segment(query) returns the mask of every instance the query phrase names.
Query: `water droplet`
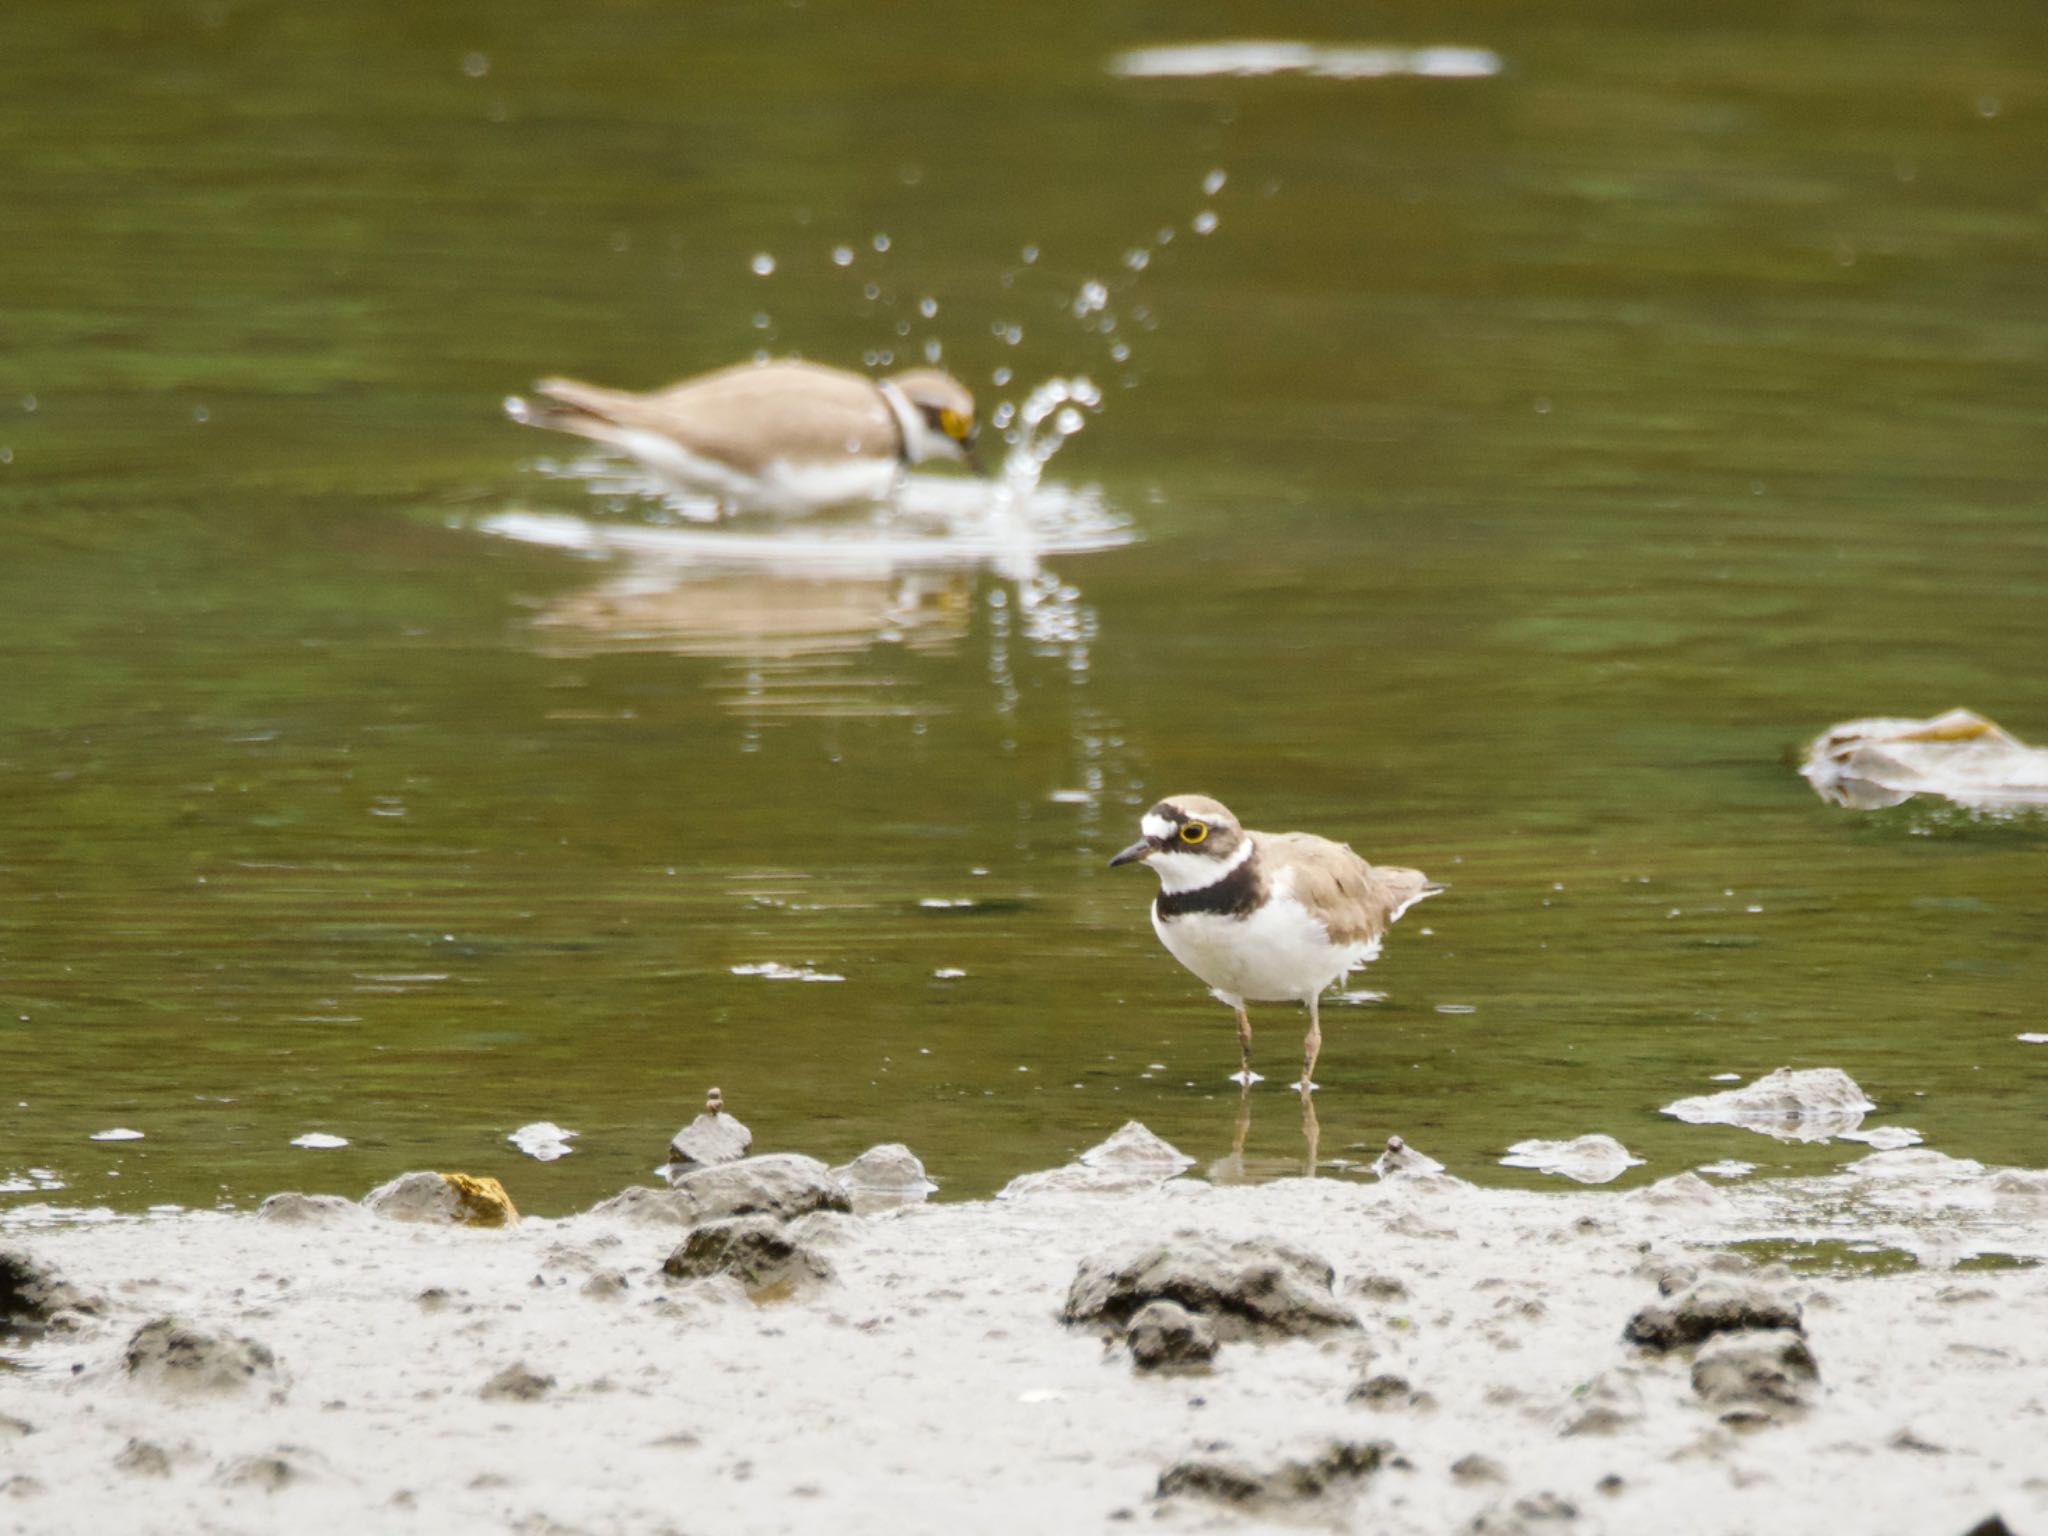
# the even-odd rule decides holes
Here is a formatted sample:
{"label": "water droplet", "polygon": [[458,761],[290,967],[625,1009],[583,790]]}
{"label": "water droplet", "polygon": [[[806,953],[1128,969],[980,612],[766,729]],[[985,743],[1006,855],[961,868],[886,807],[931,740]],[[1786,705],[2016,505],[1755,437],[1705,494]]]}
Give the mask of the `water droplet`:
{"label": "water droplet", "polygon": [[193,407],[192,417],[195,423],[204,424],[210,420],[210,411],[204,404]]}
{"label": "water droplet", "polygon": [[843,268],[851,265],[854,259],[854,253],[851,247],[843,244],[832,249],[831,258],[834,264]]}
{"label": "water droplet", "polygon": [[998,366],[991,375],[992,383],[998,387],[1006,386],[1011,380],[1013,376],[1012,371],[1008,366]]}
{"label": "water droplet", "polygon": [[918,307],[920,314],[926,319],[934,318],[938,312],[939,306],[935,298],[928,296],[920,299]]}
{"label": "water droplet", "polygon": [[1026,245],[1021,252],[1021,259],[1026,264],[1033,264],[1038,260],[1040,252],[1038,247],[1034,245]]}
{"label": "water droplet", "polygon": [[880,296],[880,288],[876,283],[870,282],[864,285],[863,292],[863,297],[872,302],[878,300]]}
{"label": "water droplet", "polygon": [[1195,216],[1191,223],[1191,227],[1196,234],[1205,235],[1213,232],[1218,227],[1218,217],[1212,210],[1203,210]]}
{"label": "water droplet", "polygon": [[1986,95],[1979,98],[1976,105],[1976,110],[1981,117],[1988,119],[1996,117],[2001,109],[2002,103],[1999,97],[1991,95]]}
{"label": "water droplet", "polygon": [[908,337],[911,330],[911,322],[906,319],[899,319],[895,324],[895,332],[900,337]]}
{"label": "water droplet", "polygon": [[757,276],[766,277],[773,274],[776,269],[776,262],[773,256],[767,253],[759,253],[753,257],[750,264],[752,272]]}
{"label": "water droplet", "polygon": [[755,329],[764,330],[768,329],[771,323],[771,316],[765,312],[758,312],[752,318],[752,324]]}
{"label": "water droplet", "polygon": [[1076,318],[1081,318],[1103,309],[1107,304],[1108,290],[1101,282],[1091,279],[1083,284],[1072,303],[1072,312]]}
{"label": "water droplet", "polygon": [[941,360],[943,354],[941,344],[936,338],[930,338],[925,341],[923,349],[925,360],[928,364],[937,365]]}
{"label": "water droplet", "polygon": [[1205,177],[1202,184],[1204,195],[1212,197],[1222,190],[1227,180],[1226,174],[1221,168],[1210,171]]}
{"label": "water droplet", "polygon": [[1112,359],[1120,363],[1128,360],[1130,356],[1130,350],[1127,345],[1120,341],[1112,345],[1110,352]]}
{"label": "water droplet", "polygon": [[463,71],[469,78],[481,78],[488,74],[490,67],[489,56],[479,51],[474,51],[464,55],[461,65]]}
{"label": "water droplet", "polygon": [[878,233],[873,236],[871,244],[876,253],[885,253],[891,248],[891,238],[885,233]]}
{"label": "water droplet", "polygon": [[1145,247],[1135,247],[1124,253],[1123,264],[1131,271],[1142,271],[1149,265],[1150,253]]}

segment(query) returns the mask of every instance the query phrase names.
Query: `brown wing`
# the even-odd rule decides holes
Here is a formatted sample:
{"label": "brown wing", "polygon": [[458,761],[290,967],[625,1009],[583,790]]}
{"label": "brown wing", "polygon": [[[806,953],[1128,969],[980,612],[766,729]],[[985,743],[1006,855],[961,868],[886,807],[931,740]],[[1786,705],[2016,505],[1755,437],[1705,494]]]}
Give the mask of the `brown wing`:
{"label": "brown wing", "polygon": [[860,375],[807,363],[785,362],[727,368],[644,396],[560,379],[538,383],[535,391],[569,410],[551,413],[543,424],[612,442],[612,427],[633,428],[665,435],[694,453],[758,474],[774,461],[805,463],[857,455],[891,457],[899,451],[898,427],[876,383]]}
{"label": "brown wing", "polygon": [[1323,922],[1336,943],[1361,943],[1383,934],[1399,912],[1412,901],[1441,888],[1417,870],[1401,866],[1373,866],[1344,844],[1306,833],[1257,834],[1261,845],[1289,866],[1293,892],[1303,905]]}

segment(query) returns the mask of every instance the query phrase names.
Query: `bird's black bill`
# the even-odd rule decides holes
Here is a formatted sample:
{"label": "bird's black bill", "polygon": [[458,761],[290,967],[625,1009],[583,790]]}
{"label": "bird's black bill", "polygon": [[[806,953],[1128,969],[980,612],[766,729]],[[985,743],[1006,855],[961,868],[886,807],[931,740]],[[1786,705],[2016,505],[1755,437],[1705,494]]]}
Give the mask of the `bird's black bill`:
{"label": "bird's black bill", "polygon": [[1109,862],[1111,868],[1143,860],[1153,851],[1150,842],[1142,839],[1116,854]]}

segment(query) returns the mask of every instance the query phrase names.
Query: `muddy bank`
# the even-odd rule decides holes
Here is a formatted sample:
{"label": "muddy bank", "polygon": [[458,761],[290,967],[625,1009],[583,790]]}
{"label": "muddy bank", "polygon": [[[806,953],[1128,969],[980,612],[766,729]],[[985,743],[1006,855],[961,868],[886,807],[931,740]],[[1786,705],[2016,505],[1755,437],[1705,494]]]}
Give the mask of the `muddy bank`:
{"label": "muddy bank", "polygon": [[1630,1193],[1489,1191],[1434,1172],[1212,1187],[1153,1153],[1149,1173],[1027,1182],[1002,1201],[847,1210],[810,1168],[773,1172],[813,1193],[779,1211],[749,1198],[721,1168],[720,1196],[655,1189],[578,1216],[485,1227],[375,1214],[356,1201],[302,1197],[253,1212],[81,1218],[28,1207],[0,1217],[0,1252],[16,1257],[0,1370],[0,1530],[688,1532],[1195,1529],[1275,1523],[1394,1532],[1836,1531],[1850,1509],[1859,1528],[1960,1535],[1996,1512],[2017,1532],[2048,1527],[2048,1475],[2038,1451],[2048,1412],[2048,1271],[2021,1262],[2048,1249],[2048,1176],[1907,1151],[1867,1155],[1830,1179],[1717,1186],[1687,1174]]}

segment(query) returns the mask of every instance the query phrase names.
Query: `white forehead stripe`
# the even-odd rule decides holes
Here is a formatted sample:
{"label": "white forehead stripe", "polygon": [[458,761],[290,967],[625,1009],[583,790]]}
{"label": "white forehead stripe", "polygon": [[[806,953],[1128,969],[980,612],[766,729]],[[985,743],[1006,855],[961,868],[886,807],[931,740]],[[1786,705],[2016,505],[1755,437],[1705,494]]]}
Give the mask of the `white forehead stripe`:
{"label": "white forehead stripe", "polygon": [[1141,830],[1148,839],[1165,839],[1174,833],[1174,824],[1163,817],[1148,813],[1141,820]]}

